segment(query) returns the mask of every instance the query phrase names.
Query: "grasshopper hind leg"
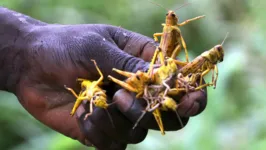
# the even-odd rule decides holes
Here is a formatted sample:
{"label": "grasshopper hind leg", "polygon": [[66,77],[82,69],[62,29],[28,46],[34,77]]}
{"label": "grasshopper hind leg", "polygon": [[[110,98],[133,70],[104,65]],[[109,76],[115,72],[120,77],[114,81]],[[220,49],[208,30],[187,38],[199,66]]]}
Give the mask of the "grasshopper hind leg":
{"label": "grasshopper hind leg", "polygon": [[158,125],[162,135],[165,135],[164,127],[163,124],[161,114],[159,109],[157,107],[153,112],[154,117]]}
{"label": "grasshopper hind leg", "polygon": [[122,87],[132,92],[138,92],[135,88],[125,82],[124,82],[113,77],[109,75],[108,78],[112,81],[116,83]]}

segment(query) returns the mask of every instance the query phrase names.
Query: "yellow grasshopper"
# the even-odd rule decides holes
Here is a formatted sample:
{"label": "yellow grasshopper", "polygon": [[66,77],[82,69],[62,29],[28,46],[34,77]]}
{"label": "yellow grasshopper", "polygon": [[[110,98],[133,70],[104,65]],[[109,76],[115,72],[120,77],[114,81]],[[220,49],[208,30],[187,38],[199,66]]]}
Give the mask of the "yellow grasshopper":
{"label": "yellow grasshopper", "polygon": [[[113,72],[114,71],[126,77],[128,77],[125,82],[117,79],[109,75],[108,78],[112,81],[118,84],[129,91],[137,93],[136,97],[139,98],[144,95],[144,90],[146,85],[151,84],[157,84],[159,85],[163,83],[163,80],[167,79],[172,73],[176,73],[178,70],[174,60],[170,58],[168,59],[167,60],[166,64],[162,63],[162,66],[159,67],[156,72],[153,72],[153,66],[157,57],[157,56],[161,49],[157,48],[155,52],[149,67],[149,69],[147,73],[139,70],[135,73],[129,72],[124,71],[113,68]],[[164,62],[164,58],[162,57],[163,60],[161,62]]]}
{"label": "yellow grasshopper", "polygon": [[[166,80],[176,79],[175,76],[177,75],[178,69],[176,64],[175,63],[174,59],[170,58],[169,57],[166,61],[166,65],[164,62],[164,57],[159,57],[161,58],[162,66],[160,66],[154,73],[153,70],[153,64],[154,64],[158,54],[159,53],[161,49],[157,48],[150,64],[148,72],[136,71],[138,72],[134,73],[123,71],[116,69],[112,69],[116,72],[127,77],[129,77],[124,81],[122,81],[115,78],[109,75],[108,78],[112,81],[116,83],[129,91],[137,93],[136,98],[143,98],[146,100],[147,104],[146,110],[139,118],[135,124],[133,128],[135,128],[139,121],[141,120],[147,110],[148,111],[152,111],[153,114],[157,122],[162,134],[164,134],[164,131],[161,117],[159,109],[157,109],[158,105],[163,104],[164,106],[164,103],[159,103],[150,98],[152,97],[146,94],[150,92],[150,89],[148,92],[144,92],[147,91],[147,86],[152,85],[156,85],[160,86],[162,85],[168,87],[166,84]],[[180,89],[181,88],[174,90],[171,91],[176,94],[181,91],[186,91],[186,88]],[[157,93],[161,92],[161,90],[160,89]],[[168,98],[165,96],[166,99],[170,99],[170,97]]]}
{"label": "yellow grasshopper", "polygon": [[[186,57],[186,62],[189,62],[189,58],[186,44],[184,39],[181,33],[180,27],[185,25],[192,21],[200,19],[206,16],[202,15],[204,16],[199,16],[185,21],[181,23],[178,23],[179,19],[177,15],[176,15],[174,11],[165,9],[168,11],[167,15],[166,13],[165,23],[162,24],[163,28],[163,32],[159,33],[154,33],[153,36],[155,41],[157,42],[158,40],[158,36],[161,36],[161,38],[159,46],[162,49],[163,57],[171,57],[172,59],[176,59],[176,58],[180,52],[182,47],[184,48]],[[163,8],[166,9],[160,5],[153,2],[151,2]],[[185,4],[178,8],[178,9],[186,5],[187,4]]]}
{"label": "yellow grasshopper", "polygon": [[[97,64],[95,60],[92,60],[97,70],[100,75],[100,78],[96,81],[92,81],[84,79],[78,78],[77,81],[81,81],[81,91],[78,96],[75,91],[73,89],[69,88],[65,85],[65,88],[68,90],[77,98],[73,108],[70,114],[72,116],[74,115],[77,109],[81,103],[82,101],[86,100],[90,102],[90,113],[86,114],[84,120],[86,120],[88,116],[92,114],[93,110],[93,104],[97,107],[107,109],[108,106],[107,101],[106,92],[98,86],[98,85],[102,83],[103,79],[103,75],[99,68],[98,68]],[[109,113],[108,114],[109,116]]]}
{"label": "yellow grasshopper", "polygon": [[[146,101],[147,105],[145,110],[144,111],[138,119],[133,127],[133,129],[137,126],[140,121],[144,116],[146,113],[147,112],[152,112],[153,115],[158,125],[162,135],[165,135],[165,133],[162,119],[160,110],[161,111],[166,111],[171,110],[175,112],[180,123],[181,127],[183,127],[183,124],[181,119],[177,111],[178,106],[174,99],[168,96],[167,95],[170,88],[168,85],[165,85],[167,89],[166,88],[165,92],[161,91],[158,93],[151,92],[149,88],[153,89],[156,88],[163,88],[161,87],[163,86],[155,87],[157,85],[150,85],[152,86],[148,86],[145,90],[145,96],[143,97]],[[186,91],[186,89],[184,88],[179,88],[178,90],[179,92],[184,91]]]}

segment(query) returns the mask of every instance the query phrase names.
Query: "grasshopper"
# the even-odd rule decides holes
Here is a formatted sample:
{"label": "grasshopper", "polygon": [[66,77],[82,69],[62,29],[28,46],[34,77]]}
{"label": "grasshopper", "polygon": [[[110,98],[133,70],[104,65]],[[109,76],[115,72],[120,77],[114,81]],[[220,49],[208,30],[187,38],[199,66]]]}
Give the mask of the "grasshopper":
{"label": "grasshopper", "polygon": [[88,116],[92,114],[93,110],[93,104],[98,107],[101,108],[107,109],[108,106],[107,101],[106,92],[98,86],[98,85],[102,83],[103,79],[103,75],[99,68],[98,68],[97,64],[95,60],[92,60],[97,70],[100,75],[100,78],[96,81],[92,81],[84,79],[78,78],[77,81],[80,81],[82,90],[81,91],[78,96],[76,93],[73,89],[69,88],[65,85],[65,88],[71,92],[77,99],[72,110],[70,114],[72,117],[81,103],[81,102],[85,100],[90,101],[90,113],[86,114],[84,120],[86,120]]}
{"label": "grasshopper", "polygon": [[[151,94],[150,90],[147,88],[158,88],[158,87],[153,87],[157,85],[152,85],[145,88],[145,96],[143,97],[146,101],[147,105],[145,110],[142,114],[138,119],[133,127],[133,129],[137,126],[140,121],[144,116],[147,112],[152,112],[153,115],[158,125],[162,135],[166,135],[165,134],[163,123],[161,116],[161,112],[159,111],[166,111],[171,110],[175,112],[180,123],[181,127],[183,127],[183,124],[181,119],[177,111],[178,106],[174,99],[170,98],[172,97],[167,96],[168,90],[171,88],[168,86],[166,86],[167,90],[166,88],[165,92],[160,91],[160,93]],[[183,88],[181,88],[177,90],[180,91],[184,91],[187,89]]]}
{"label": "grasshopper", "polygon": [[[178,17],[173,10],[166,10],[169,12],[166,14],[165,23],[162,24],[163,28],[163,31],[160,33],[154,33],[153,35],[154,39],[157,43],[158,39],[158,37],[161,36],[161,38],[159,46],[163,51],[163,57],[170,57],[174,59],[176,59],[176,58],[180,52],[182,47],[183,47],[185,52],[186,58],[186,62],[189,62],[189,58],[186,44],[184,39],[181,33],[180,27],[185,25],[192,21],[194,21],[202,18],[206,16],[205,15],[199,16],[185,21],[181,23],[177,23],[179,22],[179,18]],[[187,4],[185,4],[178,8],[178,9],[186,5]],[[165,8],[155,3],[153,3],[163,8]]]}
{"label": "grasshopper", "polygon": [[158,53],[158,49],[157,51],[155,51],[154,55],[150,64],[150,65],[149,69],[147,73],[139,70],[135,73],[124,71],[113,68],[112,70],[123,76],[127,77],[126,81],[125,82],[115,78],[110,75],[108,77],[110,80],[116,83],[129,91],[137,93],[136,98],[140,98],[144,93],[145,86],[151,83],[151,77],[153,68],[153,64],[154,64]]}
{"label": "grasshopper", "polygon": [[[161,47],[157,47],[149,67],[149,69],[147,73],[139,70],[135,73],[129,72],[124,71],[113,68],[113,72],[114,71],[126,77],[128,77],[125,82],[117,79],[109,75],[108,78],[112,81],[118,84],[129,91],[137,93],[136,98],[139,98],[143,96],[146,85],[151,85],[149,84],[158,85],[166,85],[164,82],[166,79],[177,74],[178,70],[176,63],[176,60],[169,58],[166,60],[166,64],[162,62],[164,62],[164,57],[160,57],[161,61],[161,66],[154,72],[153,71],[153,66],[156,60],[157,56],[161,51]],[[175,79],[178,80],[178,79],[179,78]]]}
{"label": "grasshopper", "polygon": [[[186,76],[192,73],[193,74],[200,74],[200,86],[197,88],[204,88],[202,87],[213,85],[214,89],[216,88],[216,85],[218,77],[218,70],[217,63],[222,62],[224,58],[224,54],[223,45],[229,33],[227,33],[222,43],[213,47],[213,48],[204,52],[199,56],[195,58],[192,62],[186,63],[179,63],[177,60],[176,63],[178,64],[182,66],[184,66],[179,70],[182,75],[182,76]],[[202,85],[202,81],[204,76],[210,72],[212,69],[212,82],[208,84]],[[192,77],[194,81],[195,82],[198,78],[198,76],[194,76]]]}
{"label": "grasshopper", "polygon": [[[166,61],[166,65],[164,62],[164,57],[159,57],[161,58],[162,66],[160,66],[153,74],[153,66],[156,60],[157,56],[161,49],[160,48],[156,48],[154,55],[150,64],[148,72],[136,71],[138,72],[134,73],[123,71],[116,69],[112,69],[116,72],[127,77],[128,77],[125,82],[117,79],[109,75],[108,78],[112,81],[118,84],[129,91],[137,93],[136,98],[140,98],[142,97],[146,100],[147,106],[145,110],[136,122],[132,129],[134,129],[143,117],[147,111],[152,112],[159,127],[161,132],[163,135],[165,134],[161,117],[161,115],[160,111],[158,107],[160,104],[165,105],[165,107],[163,108],[168,108],[168,103],[165,104],[164,101],[161,103],[157,100],[157,101],[152,98],[152,95],[147,94],[152,90],[148,90],[148,86],[152,84],[161,87],[167,86],[165,87],[170,88],[166,83],[167,80],[170,80],[175,79],[178,69],[174,59],[170,58],[169,57]],[[184,89],[179,89],[174,91],[175,94],[180,91],[186,91],[186,89],[182,88]],[[168,102],[170,98],[170,97],[163,96],[168,100],[165,102]],[[157,91],[156,93],[163,91],[161,90]],[[150,86],[153,90],[154,88],[155,87]],[[155,98],[157,95],[155,94]]]}
{"label": "grasshopper", "polygon": [[[190,74],[191,73],[199,73],[200,75],[200,86],[205,86],[207,85],[202,85],[202,81],[204,76],[212,70],[213,71],[212,78],[212,83],[208,84],[214,86],[214,88],[216,88],[216,84],[218,77],[218,69],[217,64],[218,62],[222,62],[224,57],[224,51],[222,45],[216,45],[211,49],[202,53],[201,55],[197,57],[191,62],[184,66],[180,69],[180,73],[184,76],[186,76]],[[197,76],[194,76],[194,80],[196,80]],[[214,78],[214,71],[216,75]]]}
{"label": "grasshopper", "polygon": [[[117,72],[117,73],[122,75],[126,77],[128,77],[126,81],[125,82],[117,79],[109,75],[108,78],[112,81],[118,84],[124,88],[132,92],[134,92],[138,95],[135,96],[138,98],[142,97],[144,93],[145,86],[149,84],[157,84],[159,85],[163,83],[163,79],[164,80],[169,77],[172,73],[177,73],[175,72],[179,70],[178,69],[176,65],[174,60],[170,58],[165,62],[167,62],[166,65],[163,63],[161,64],[163,65],[159,67],[155,73],[153,73],[153,66],[156,60],[157,56],[161,49],[159,48],[157,48],[155,52],[149,67],[149,69],[147,73],[139,70],[135,73],[128,72],[120,70],[113,68],[113,71]],[[163,62],[165,60],[160,61]]]}

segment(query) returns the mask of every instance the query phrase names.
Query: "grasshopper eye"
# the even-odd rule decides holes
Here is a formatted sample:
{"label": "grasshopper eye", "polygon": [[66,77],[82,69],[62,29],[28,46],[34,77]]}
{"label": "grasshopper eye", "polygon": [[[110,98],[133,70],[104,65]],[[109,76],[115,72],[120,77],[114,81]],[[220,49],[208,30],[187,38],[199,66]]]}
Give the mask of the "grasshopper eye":
{"label": "grasshopper eye", "polygon": [[93,100],[95,100],[96,99],[95,95],[92,99]]}
{"label": "grasshopper eye", "polygon": [[136,76],[137,80],[140,80],[140,77],[138,75]]}
{"label": "grasshopper eye", "polygon": [[222,47],[221,46],[217,46],[217,49],[219,52],[222,51]]}
{"label": "grasshopper eye", "polygon": [[171,14],[172,18],[173,17],[177,16],[175,14]]}
{"label": "grasshopper eye", "polygon": [[165,15],[168,16],[168,13]]}

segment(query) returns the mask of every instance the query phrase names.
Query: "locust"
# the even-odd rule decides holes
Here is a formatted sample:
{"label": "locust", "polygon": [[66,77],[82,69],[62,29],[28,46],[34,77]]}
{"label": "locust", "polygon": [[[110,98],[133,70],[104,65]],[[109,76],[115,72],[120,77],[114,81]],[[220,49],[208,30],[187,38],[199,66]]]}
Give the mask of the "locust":
{"label": "locust", "polygon": [[[198,88],[203,88],[201,87],[212,85],[215,90],[216,86],[216,85],[218,77],[218,69],[217,65],[218,63],[223,61],[224,57],[224,53],[223,44],[228,35],[228,32],[225,38],[221,44],[215,46],[209,50],[208,50],[204,52],[199,56],[194,59],[194,60],[190,62],[185,65],[179,70],[182,75],[183,76],[187,76],[192,73],[193,74],[200,74],[200,83]],[[204,76],[210,72],[211,70],[212,72],[212,82],[204,85],[202,85],[202,81]],[[199,77],[197,76],[192,77],[195,78],[192,80],[195,80]],[[184,64],[179,64],[182,65]]]}
{"label": "locust", "polygon": [[[104,108],[106,111],[108,106],[107,101],[106,91],[100,88],[99,85],[103,83],[102,82],[104,78],[102,73],[97,65],[96,61],[95,60],[91,60],[94,64],[97,70],[100,75],[100,78],[96,81],[91,81],[86,79],[78,78],[77,81],[81,82],[81,91],[78,95],[72,88],[70,88],[65,85],[65,88],[69,91],[76,97],[76,101],[74,105],[70,114],[72,116],[74,115],[77,109],[81,103],[82,101],[86,100],[90,102],[90,112],[85,116],[84,120],[86,120],[88,116],[92,114],[93,112],[93,103],[96,107],[103,108]],[[109,118],[110,116],[108,112]]]}
{"label": "locust", "polygon": [[[166,15],[165,21],[166,22],[162,24],[163,28],[163,31],[159,33],[154,33],[153,36],[155,41],[158,42],[158,37],[161,36],[159,47],[162,49],[163,57],[170,57],[174,59],[178,56],[182,48],[184,48],[186,58],[186,62],[189,62],[189,57],[187,49],[186,43],[181,33],[180,27],[181,27],[191,22],[202,18],[206,16],[204,15],[189,19],[181,23],[177,23],[179,22],[179,18],[173,10],[168,10],[166,9],[168,11]],[[155,4],[165,9],[163,6],[160,5],[153,2],[150,2]],[[178,8],[179,9],[184,6],[188,4],[187,2],[186,4],[185,4]]]}
{"label": "locust", "polygon": [[[169,86],[165,85],[166,89],[165,92],[161,91],[158,93],[153,93],[149,90],[151,89],[158,88],[158,85],[157,87],[153,87],[157,85],[152,85],[145,88],[145,96],[143,97],[146,101],[147,105],[146,108],[141,115],[137,120],[133,127],[133,129],[135,128],[147,112],[152,112],[153,115],[158,125],[162,135],[165,135],[165,132],[161,115],[161,111],[168,111],[170,110],[175,112],[180,123],[181,127],[183,127],[183,124],[181,119],[177,111],[178,105],[173,98],[172,98],[167,95],[170,88]],[[181,88],[177,90],[180,91],[184,91],[187,89],[183,88]],[[169,78],[170,80],[172,79],[170,78]]]}
{"label": "locust", "polygon": [[[216,84],[218,77],[218,70],[217,63],[221,62],[223,61],[224,53],[222,45],[217,45],[211,49],[207,51],[206,51],[199,56],[197,57],[191,62],[186,65],[180,69],[180,73],[185,76],[186,76],[190,73],[200,73],[200,86],[202,85],[202,81],[204,76],[212,70],[212,83],[209,84],[213,85],[215,89],[216,88]],[[215,72],[215,77],[214,75]]]}
{"label": "locust", "polygon": [[[178,70],[177,66],[175,63],[174,59],[170,58],[166,59],[166,64],[162,63],[160,67],[155,71],[157,72],[153,72],[153,66],[159,53],[161,52],[161,48],[156,48],[156,49],[150,64],[149,69],[147,72],[143,72],[139,70],[135,73],[129,72],[124,71],[113,68],[113,71],[117,72],[119,74],[123,75],[128,78],[124,81],[119,80],[109,75],[108,78],[112,81],[116,83],[127,90],[136,93],[136,98],[142,98],[146,100],[147,106],[144,112],[139,118],[133,127],[134,128],[136,127],[138,123],[143,117],[147,111],[152,112],[159,127],[162,134],[165,135],[161,116],[160,111],[158,107],[160,104],[165,105],[164,107],[164,108],[168,108],[168,103],[165,104],[163,100],[158,99],[158,94],[166,88],[170,88],[170,86],[168,86],[166,82],[170,80],[177,80],[177,76]],[[171,91],[175,94],[182,91],[186,91],[186,89],[184,88],[180,88],[175,90],[171,89]],[[169,98],[166,96],[167,92],[163,93],[165,94],[164,99],[168,99],[165,102],[169,102],[170,96]],[[162,56],[161,58],[161,62],[164,62],[164,58]],[[148,94],[152,92],[154,94]],[[157,87],[158,91],[155,90]]]}
{"label": "locust", "polygon": [[[119,74],[124,76],[128,78],[124,81],[122,81],[109,75],[108,78],[112,81],[116,83],[129,91],[137,93],[136,94],[136,98],[140,98],[143,96],[145,87],[148,85],[166,85],[165,81],[170,77],[173,79],[177,74],[179,72],[176,64],[176,60],[169,58],[166,61],[166,63],[164,63],[164,57],[160,57],[161,61],[161,65],[154,73],[153,70],[153,65],[154,65],[159,53],[161,52],[161,48],[160,47],[156,48],[156,49],[147,72],[144,72],[139,70],[135,73],[124,71],[117,69],[113,68],[112,70]],[[178,80],[178,77],[174,79]]]}
{"label": "locust", "polygon": [[[147,98],[146,99],[147,103],[147,107],[145,111],[139,118],[135,124],[134,127],[136,126],[143,117],[146,112],[152,112],[163,135],[165,134],[163,124],[161,117],[160,110],[164,110],[165,111],[170,110],[175,111],[177,115],[182,127],[183,127],[182,121],[181,120],[176,110],[178,108],[178,104],[169,96],[167,95],[175,95],[179,93],[180,91],[184,91],[184,89],[180,89],[180,80],[182,81],[181,79],[185,80],[187,82],[183,82],[189,85],[189,87],[197,87],[193,90],[198,90],[203,88],[207,86],[214,85],[214,89],[216,87],[216,83],[218,76],[218,69],[217,64],[218,62],[222,62],[224,57],[224,51],[222,46],[227,36],[226,36],[222,44],[214,46],[213,48],[207,51],[206,51],[199,56],[195,58],[192,62],[188,63],[179,70],[180,74],[179,72],[176,82],[177,82],[176,87],[171,89],[169,86],[165,85],[166,89],[166,91],[162,96],[162,92],[158,96],[156,95],[155,97],[161,100],[156,100],[151,99],[151,95]],[[213,70],[213,74],[214,76],[214,72],[216,72],[216,77],[213,76],[212,83],[209,83],[202,85],[202,79],[210,70]],[[200,83],[198,87],[197,80],[200,76]],[[149,99],[150,97],[150,101],[154,103],[153,105],[149,104]],[[174,67],[169,67],[172,68]]]}
{"label": "locust", "polygon": [[[163,81],[173,74],[175,74],[178,70],[177,65],[176,65],[174,60],[170,58],[166,60],[166,64],[164,63],[155,71],[157,72],[153,72],[153,66],[155,63],[157,57],[160,52],[161,48],[157,48],[154,54],[147,72],[144,72],[139,70],[135,73],[120,70],[113,68],[113,72],[114,71],[119,74],[124,76],[127,77],[126,81],[122,81],[115,78],[110,75],[108,77],[110,80],[116,83],[129,91],[137,93],[136,98],[139,98],[143,96],[144,92],[145,86],[151,84],[155,84],[159,85],[163,84]],[[164,62],[164,57],[163,60],[160,62]]]}
{"label": "locust", "polygon": [[152,81],[152,77],[151,77],[153,69],[153,66],[157,57],[158,51],[157,49],[154,54],[149,67],[148,72],[144,72],[140,70],[139,69],[136,73],[124,71],[114,68],[112,70],[119,74],[124,76],[127,77],[126,81],[122,81],[110,75],[108,75],[108,79],[116,83],[127,90],[132,92],[136,93],[136,98],[140,98],[143,96],[145,87]]}

